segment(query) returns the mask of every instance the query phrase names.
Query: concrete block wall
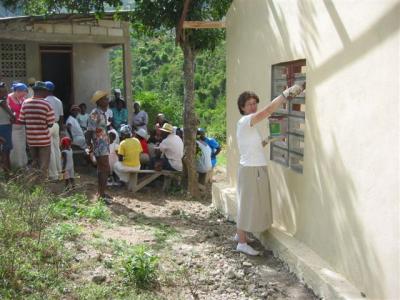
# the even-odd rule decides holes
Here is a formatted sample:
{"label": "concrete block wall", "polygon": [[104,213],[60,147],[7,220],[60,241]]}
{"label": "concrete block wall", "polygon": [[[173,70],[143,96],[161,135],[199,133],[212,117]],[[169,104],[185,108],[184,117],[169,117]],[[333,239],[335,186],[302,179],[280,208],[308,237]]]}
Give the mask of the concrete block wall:
{"label": "concrete block wall", "polygon": [[123,25],[121,21],[106,20],[90,21],[82,21],[82,22],[62,20],[58,22],[49,22],[37,21],[33,23],[27,22],[28,21],[14,22],[0,23],[0,30],[9,31],[19,31],[24,32],[57,34],[92,35],[99,36],[122,37],[124,36]]}

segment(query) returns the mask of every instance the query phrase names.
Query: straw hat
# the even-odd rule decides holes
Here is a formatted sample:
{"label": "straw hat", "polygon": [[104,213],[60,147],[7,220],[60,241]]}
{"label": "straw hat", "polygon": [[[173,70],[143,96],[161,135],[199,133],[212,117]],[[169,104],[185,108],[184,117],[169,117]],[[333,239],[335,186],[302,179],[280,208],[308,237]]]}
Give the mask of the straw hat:
{"label": "straw hat", "polygon": [[160,130],[165,132],[172,133],[173,133],[174,129],[172,125],[168,123],[165,123],[161,129]]}
{"label": "straw hat", "polygon": [[91,100],[92,103],[97,103],[97,101],[106,96],[108,96],[108,93],[107,92],[102,90],[99,90],[95,92],[92,97]]}
{"label": "straw hat", "polygon": [[28,84],[34,84],[36,81],[37,80],[33,77],[31,77],[27,79]]}

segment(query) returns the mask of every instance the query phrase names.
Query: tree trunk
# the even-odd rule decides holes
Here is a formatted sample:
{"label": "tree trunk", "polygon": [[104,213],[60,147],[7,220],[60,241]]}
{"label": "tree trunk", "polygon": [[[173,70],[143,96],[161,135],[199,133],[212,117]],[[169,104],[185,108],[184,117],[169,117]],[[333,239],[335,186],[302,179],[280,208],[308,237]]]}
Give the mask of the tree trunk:
{"label": "tree trunk", "polygon": [[199,198],[200,194],[198,184],[198,180],[196,166],[196,138],[197,128],[199,123],[195,113],[194,96],[194,68],[195,54],[190,45],[190,43],[187,39],[182,42],[182,47],[184,55],[184,66],[183,64],[185,86],[184,91],[184,155],[183,159],[185,176],[187,186],[187,190],[190,195],[195,198]]}

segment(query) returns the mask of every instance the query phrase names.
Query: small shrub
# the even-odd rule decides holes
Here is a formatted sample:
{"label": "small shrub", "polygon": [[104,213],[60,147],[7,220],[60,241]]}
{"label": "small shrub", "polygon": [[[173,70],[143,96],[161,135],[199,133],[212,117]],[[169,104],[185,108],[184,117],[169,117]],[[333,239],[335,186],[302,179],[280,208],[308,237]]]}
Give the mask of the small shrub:
{"label": "small shrub", "polygon": [[124,277],[130,282],[135,284],[139,288],[145,289],[150,287],[156,282],[158,274],[158,257],[150,253],[145,246],[139,246],[134,249],[132,253],[127,256],[123,261]]}
{"label": "small shrub", "polygon": [[88,207],[84,214],[84,216],[89,217],[87,218],[95,219],[108,220],[110,217],[110,212],[106,205],[104,203],[100,202],[96,202],[96,203]]}

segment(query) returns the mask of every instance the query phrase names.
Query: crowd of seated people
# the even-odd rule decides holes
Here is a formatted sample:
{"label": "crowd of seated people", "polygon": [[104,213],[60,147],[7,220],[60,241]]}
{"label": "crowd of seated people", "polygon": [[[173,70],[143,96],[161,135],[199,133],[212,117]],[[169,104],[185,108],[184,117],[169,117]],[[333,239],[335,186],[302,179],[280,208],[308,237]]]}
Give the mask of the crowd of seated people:
{"label": "crowd of seated people", "polygon": [[[86,103],[70,105],[68,117],[64,123],[63,102],[54,95],[55,83],[37,81],[31,78],[28,83],[14,82],[9,93],[5,83],[0,83],[0,134],[2,166],[6,172],[29,165],[37,168],[51,180],[67,179],[66,184],[73,184],[73,163],[72,150],[84,150],[92,163],[98,165],[99,174],[107,175],[107,185],[122,185],[126,183],[130,172],[145,169],[183,171],[182,159],[184,154],[183,130],[168,122],[165,114],[161,112],[156,115],[154,124],[149,124],[149,117],[146,111],[142,109],[139,102],[133,102],[133,114],[129,123],[126,102],[121,95],[121,91],[116,89],[112,98],[104,91],[96,91],[91,100],[97,107],[88,113]],[[206,136],[204,129],[199,128],[197,133],[196,168],[200,175],[208,173],[216,165],[216,157],[221,149],[217,141]],[[104,196],[104,186],[99,189],[99,196]],[[99,183],[104,181],[103,175]],[[66,176],[66,166],[68,171]]]}

